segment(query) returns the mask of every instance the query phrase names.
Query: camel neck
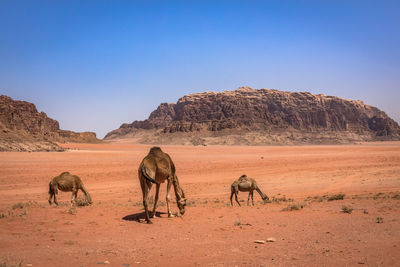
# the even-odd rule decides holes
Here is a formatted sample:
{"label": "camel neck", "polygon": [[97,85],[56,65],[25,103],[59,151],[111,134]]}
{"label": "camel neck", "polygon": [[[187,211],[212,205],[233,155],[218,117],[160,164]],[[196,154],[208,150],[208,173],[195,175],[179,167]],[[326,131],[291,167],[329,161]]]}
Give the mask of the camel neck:
{"label": "camel neck", "polygon": [[178,178],[175,176],[172,180],[173,185],[177,200],[181,200],[179,199],[183,198],[183,191],[180,186],[179,183]]}

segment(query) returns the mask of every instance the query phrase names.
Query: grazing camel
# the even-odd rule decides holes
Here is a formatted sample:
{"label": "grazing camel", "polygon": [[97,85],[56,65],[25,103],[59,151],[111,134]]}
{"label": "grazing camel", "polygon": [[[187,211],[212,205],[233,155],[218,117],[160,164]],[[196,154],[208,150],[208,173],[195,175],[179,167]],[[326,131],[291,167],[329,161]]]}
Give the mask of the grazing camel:
{"label": "grazing camel", "polygon": [[233,202],[232,201],[233,195],[235,195],[235,199],[237,203],[241,206],[238,200],[237,196],[239,191],[244,192],[249,192],[247,205],[249,205],[250,196],[252,200],[252,204],[254,207],[253,192],[255,190],[260,194],[261,198],[265,201],[269,200],[268,196],[263,193],[259,188],[255,180],[251,178],[249,178],[245,175],[243,175],[240,177],[232,183],[231,188],[231,192],[230,201],[232,206],[233,206]]}
{"label": "grazing camel", "polygon": [[160,184],[165,182],[167,179],[167,186],[166,201],[168,213],[168,217],[173,217],[169,205],[169,194],[171,186],[173,184],[175,193],[177,205],[182,215],[185,213],[185,209],[186,201],[184,193],[181,187],[180,187],[178,179],[175,173],[175,167],[173,162],[169,155],[165,153],[158,147],[152,147],[146,157],[142,161],[138,170],[138,174],[143,195],[143,203],[145,212],[145,216],[147,223],[151,223],[148,212],[148,203],[147,205],[148,194],[152,186],[152,183],[156,184],[156,191],[153,211],[151,216],[152,218],[156,215],[156,210],[159,194]]}
{"label": "grazing camel", "polygon": [[69,172],[63,172],[58,176],[54,177],[49,184],[49,203],[51,206],[52,202],[51,200],[54,196],[54,202],[57,206],[58,204],[56,197],[58,193],[58,189],[64,192],[72,192],[71,201],[71,207],[74,201],[76,201],[77,195],[79,189],[85,194],[86,200],[89,204],[93,204],[90,196],[83,184],[81,180],[78,176],[70,174]]}

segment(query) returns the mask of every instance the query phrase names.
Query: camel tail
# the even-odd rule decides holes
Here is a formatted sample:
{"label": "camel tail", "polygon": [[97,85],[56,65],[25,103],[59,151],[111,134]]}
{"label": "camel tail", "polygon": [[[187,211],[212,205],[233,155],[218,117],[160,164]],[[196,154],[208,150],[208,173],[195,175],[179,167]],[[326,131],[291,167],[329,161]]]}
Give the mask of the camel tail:
{"label": "camel tail", "polygon": [[49,184],[49,194],[58,194],[58,192],[57,187],[52,184],[52,180]]}
{"label": "camel tail", "polygon": [[155,184],[159,184],[159,183],[148,175],[146,171],[146,168],[141,168],[141,172],[144,178],[151,182]]}

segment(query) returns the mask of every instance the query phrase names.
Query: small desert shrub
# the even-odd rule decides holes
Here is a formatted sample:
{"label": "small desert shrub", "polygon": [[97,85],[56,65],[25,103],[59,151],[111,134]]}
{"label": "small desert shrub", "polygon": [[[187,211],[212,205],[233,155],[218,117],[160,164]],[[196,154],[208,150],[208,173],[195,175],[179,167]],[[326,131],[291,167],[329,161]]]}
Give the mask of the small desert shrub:
{"label": "small desert shrub", "polygon": [[0,214],[0,219],[7,217],[6,216],[5,214],[1,213]]}
{"label": "small desert shrub", "polygon": [[25,209],[17,216],[23,217],[27,216],[28,213],[26,209]]}
{"label": "small desert shrub", "polygon": [[312,196],[307,197],[304,201],[317,202],[323,202],[326,198],[327,200],[327,196],[323,195],[325,196],[318,196],[310,197]]}
{"label": "small desert shrub", "polygon": [[239,220],[241,219],[239,219],[235,221],[234,224],[236,226],[240,226],[242,228],[241,226],[253,226],[249,223],[243,223]]}
{"label": "small desert shrub", "polygon": [[68,211],[68,213],[72,215],[76,215],[77,211],[76,213],[76,208],[75,207],[71,207]]}
{"label": "small desert shrub", "polygon": [[342,212],[345,213],[351,214],[353,210],[353,208],[346,206],[342,206]]}
{"label": "small desert shrub", "polygon": [[196,202],[195,204],[195,201],[187,201],[186,205],[190,207],[191,206],[195,206]]}
{"label": "small desert shrub", "polygon": [[384,197],[384,193],[380,192],[378,193],[374,196],[373,197],[374,201],[375,200],[382,197],[383,198]]}
{"label": "small desert shrub", "polygon": [[343,194],[339,193],[341,194],[336,194],[329,197],[328,200],[329,201],[339,200],[343,200],[345,196],[345,194]]}
{"label": "small desert shrub", "polygon": [[303,209],[305,206],[305,204],[301,203],[294,203],[296,204],[291,204],[286,207],[281,210],[283,211],[290,211]]}
{"label": "small desert shrub", "polygon": [[22,264],[23,261],[22,260],[16,261],[10,261],[6,259],[0,259],[0,267],[20,267],[24,266]]}
{"label": "small desert shrub", "polygon": [[76,205],[81,207],[86,206],[92,205],[91,204],[85,197],[81,197],[81,196],[77,198],[76,197],[75,203],[76,201]]}
{"label": "small desert shrub", "polygon": [[286,196],[281,197],[277,197],[273,196],[272,198],[272,202],[277,202],[275,203],[284,202],[293,202],[294,200],[290,198],[286,198]]}
{"label": "small desert shrub", "polygon": [[24,208],[25,204],[21,202],[14,204],[12,207],[13,210],[17,209],[21,209]]}
{"label": "small desert shrub", "polygon": [[310,201],[314,198],[310,196],[309,196],[303,201]]}
{"label": "small desert shrub", "polygon": [[396,199],[400,200],[400,194],[397,194],[395,195],[391,198]]}
{"label": "small desert shrub", "polygon": [[376,219],[376,223],[383,223],[383,218],[381,217],[377,217]]}

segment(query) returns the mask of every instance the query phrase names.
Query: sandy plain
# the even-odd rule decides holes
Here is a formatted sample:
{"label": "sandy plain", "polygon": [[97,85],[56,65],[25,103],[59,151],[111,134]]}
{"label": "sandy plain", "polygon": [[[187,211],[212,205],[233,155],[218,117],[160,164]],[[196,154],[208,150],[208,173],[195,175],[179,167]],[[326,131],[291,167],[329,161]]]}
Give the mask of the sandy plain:
{"label": "sandy plain", "polygon": [[[98,144],[61,144],[68,152],[0,152],[0,262],[1,266],[65,266],[311,266],[400,266],[400,142],[389,142],[334,146],[294,146],[242,147],[210,146],[204,147],[182,146],[162,146],[163,150],[171,155],[177,168],[177,174],[188,201],[185,216],[167,219],[165,201],[166,184],[161,187],[160,194],[159,217],[153,219],[153,225],[144,224],[141,191],[137,175],[138,165],[151,147],[124,142]],[[71,209],[69,205],[70,193],[59,193],[60,206],[48,206],[48,181],[63,171],[68,171],[81,177],[95,202],[92,206]],[[242,207],[229,205],[230,184],[243,173],[255,178],[261,188],[273,201],[264,205],[256,192],[254,206],[247,206],[247,193],[239,193]],[[329,197],[341,193],[346,194],[343,200],[328,201]],[[272,237],[277,241],[258,244],[254,240],[265,240]],[[284,211],[289,206],[297,206],[299,210]],[[343,213],[343,206],[354,210],[350,213]],[[172,204],[173,211],[178,211],[176,205]]]}

